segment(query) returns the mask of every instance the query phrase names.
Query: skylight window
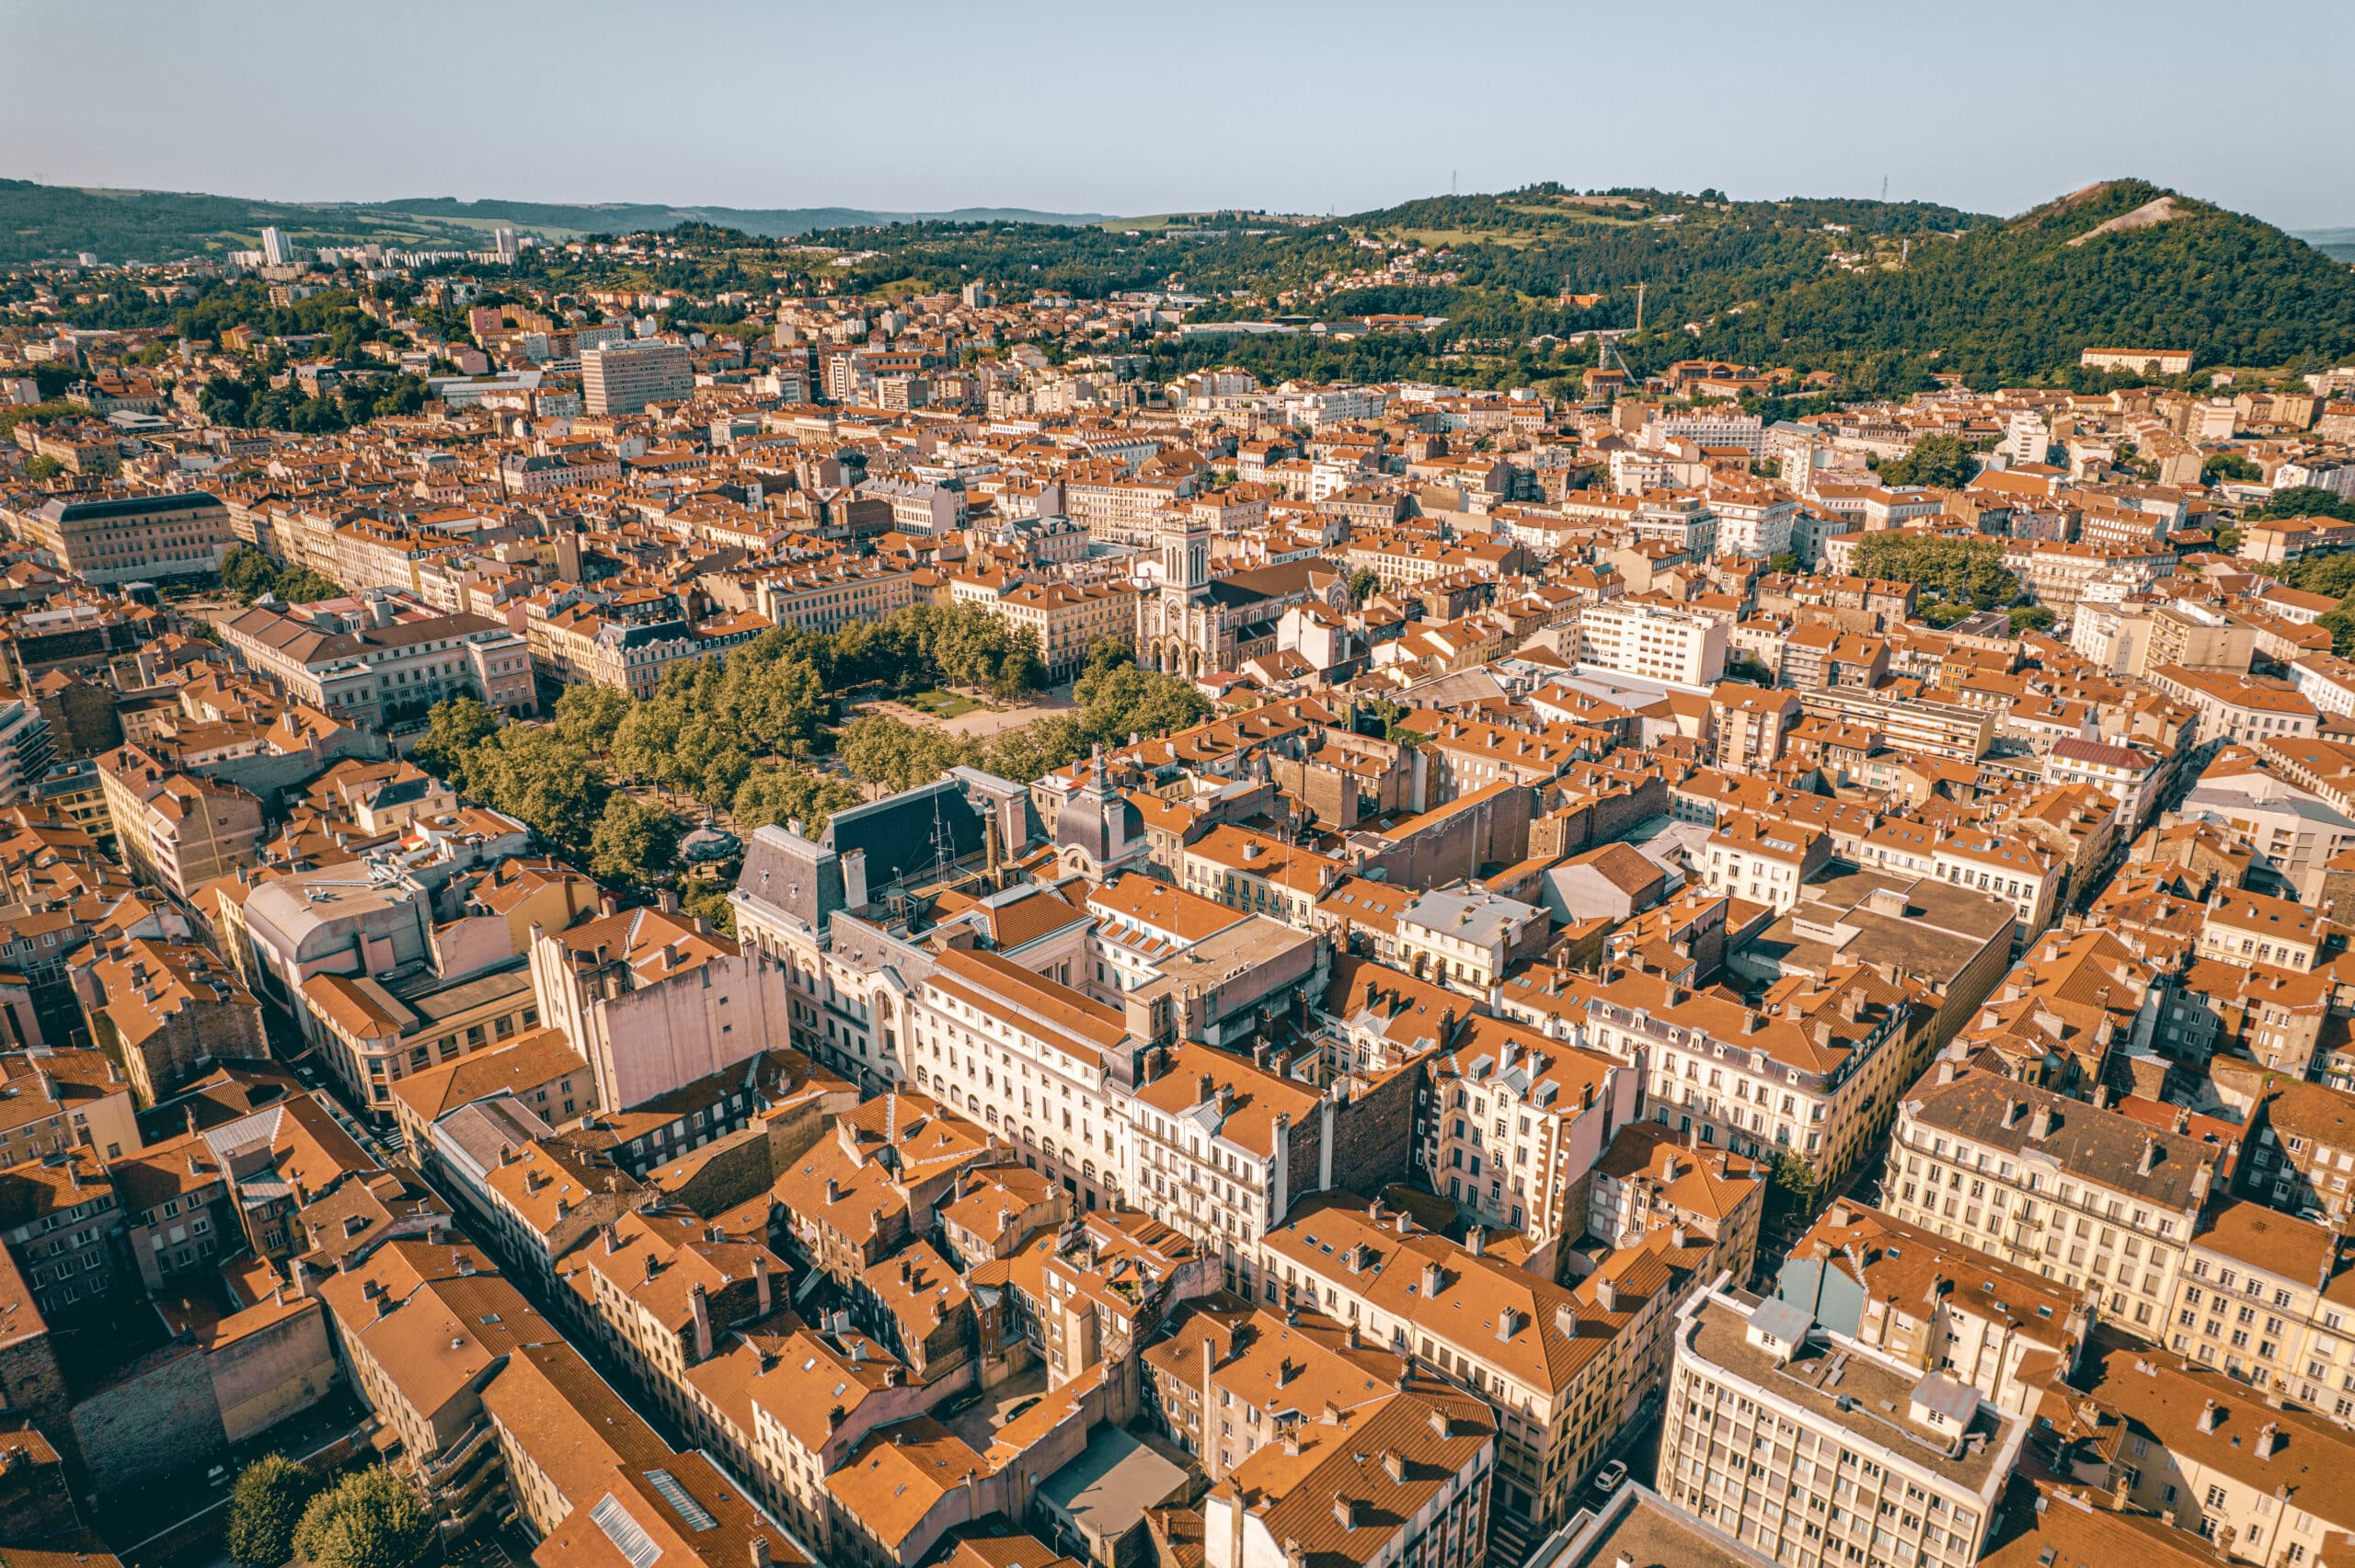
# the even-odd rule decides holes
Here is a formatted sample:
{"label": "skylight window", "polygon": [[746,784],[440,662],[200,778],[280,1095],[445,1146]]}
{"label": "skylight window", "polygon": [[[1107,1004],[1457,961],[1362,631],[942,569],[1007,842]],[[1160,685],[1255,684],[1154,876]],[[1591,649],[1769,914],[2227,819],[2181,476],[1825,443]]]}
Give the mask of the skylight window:
{"label": "skylight window", "polygon": [[662,1555],[661,1550],[612,1494],[607,1493],[591,1511],[591,1517],[633,1568],[650,1568]]}
{"label": "skylight window", "polygon": [[646,1478],[656,1492],[680,1516],[691,1531],[700,1532],[717,1528],[717,1521],[703,1505],[691,1496],[672,1472],[662,1468],[646,1471]]}

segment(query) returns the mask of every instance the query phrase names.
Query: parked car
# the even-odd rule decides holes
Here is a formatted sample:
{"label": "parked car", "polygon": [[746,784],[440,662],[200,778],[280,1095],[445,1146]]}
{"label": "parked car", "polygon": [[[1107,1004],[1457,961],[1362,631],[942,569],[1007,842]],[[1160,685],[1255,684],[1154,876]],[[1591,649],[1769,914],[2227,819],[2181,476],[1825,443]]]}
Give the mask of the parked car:
{"label": "parked car", "polygon": [[1595,1483],[1597,1493],[1607,1497],[1626,1479],[1628,1472],[1627,1467],[1624,1461],[1613,1460],[1598,1473]]}

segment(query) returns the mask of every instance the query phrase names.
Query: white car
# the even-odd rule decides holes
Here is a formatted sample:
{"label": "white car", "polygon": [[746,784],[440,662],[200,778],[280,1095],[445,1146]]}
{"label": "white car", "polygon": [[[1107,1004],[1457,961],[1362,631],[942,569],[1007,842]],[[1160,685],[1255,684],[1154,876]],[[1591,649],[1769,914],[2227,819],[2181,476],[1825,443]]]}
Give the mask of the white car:
{"label": "white car", "polygon": [[1597,1493],[1607,1497],[1626,1479],[1628,1471],[1625,1461],[1614,1460],[1602,1469],[1596,1478],[1595,1484]]}

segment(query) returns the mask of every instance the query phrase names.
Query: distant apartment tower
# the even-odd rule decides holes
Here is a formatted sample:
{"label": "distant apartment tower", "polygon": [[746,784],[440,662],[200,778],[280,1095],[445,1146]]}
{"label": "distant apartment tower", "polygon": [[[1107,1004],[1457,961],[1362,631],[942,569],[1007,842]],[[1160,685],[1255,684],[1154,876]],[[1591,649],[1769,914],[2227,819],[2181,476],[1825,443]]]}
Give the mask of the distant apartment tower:
{"label": "distant apartment tower", "polygon": [[519,249],[516,230],[503,226],[494,229],[494,248],[500,256],[510,258],[517,256]]}
{"label": "distant apartment tower", "polygon": [[584,406],[592,415],[640,412],[652,401],[684,397],[692,393],[695,378],[686,347],[654,338],[588,349],[581,353]]}
{"label": "distant apartment tower", "polygon": [[2020,409],[2012,413],[2006,424],[2006,433],[2001,448],[2015,463],[2039,464],[2044,462],[2051,441],[2050,429],[2043,418],[2033,410]]}
{"label": "distant apartment tower", "polygon": [[1605,670],[1694,688],[1712,687],[1724,674],[1728,635],[1723,620],[1644,603],[1615,601],[1585,607],[1580,620],[1579,660]]}
{"label": "distant apartment tower", "polygon": [[260,236],[260,247],[265,265],[278,267],[293,265],[293,248],[280,229],[271,226],[263,228]]}

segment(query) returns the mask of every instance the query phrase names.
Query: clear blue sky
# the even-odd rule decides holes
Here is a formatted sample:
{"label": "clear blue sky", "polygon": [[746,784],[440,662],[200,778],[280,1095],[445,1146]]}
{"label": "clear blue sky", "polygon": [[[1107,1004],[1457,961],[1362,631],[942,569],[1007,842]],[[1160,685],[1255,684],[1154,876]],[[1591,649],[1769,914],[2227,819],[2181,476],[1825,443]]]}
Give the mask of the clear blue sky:
{"label": "clear blue sky", "polygon": [[2007,214],[2101,177],[2135,175],[2297,228],[2355,224],[2355,151],[2311,127],[2321,100],[2273,97],[2355,44],[2355,6],[2290,0],[1993,3],[1494,4],[608,4],[603,0],[406,0],[390,5],[247,0],[6,0],[0,7],[12,68],[0,104],[0,175],[307,200],[416,196],[909,209],[1001,204],[1134,214],[1228,204],[1349,212],[1435,191],[1503,189],[1533,180],[1723,189],[1738,197],[1889,193]]}

